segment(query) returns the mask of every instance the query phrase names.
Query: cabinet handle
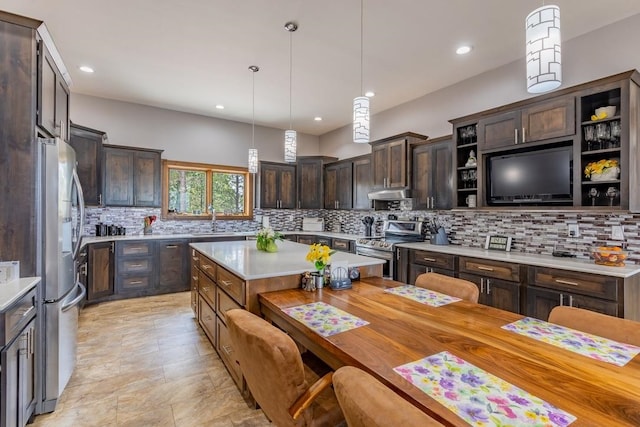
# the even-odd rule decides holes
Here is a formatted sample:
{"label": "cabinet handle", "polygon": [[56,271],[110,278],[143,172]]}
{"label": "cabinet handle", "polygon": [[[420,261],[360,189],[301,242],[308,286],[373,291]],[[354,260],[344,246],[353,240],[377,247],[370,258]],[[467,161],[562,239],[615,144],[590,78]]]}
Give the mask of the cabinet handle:
{"label": "cabinet handle", "polygon": [[233,351],[231,347],[229,346],[222,346],[222,348],[227,355],[232,355],[230,354],[234,352]]}
{"label": "cabinet handle", "polygon": [[192,276],[192,280],[196,282],[198,281],[198,277],[196,276]]}
{"label": "cabinet handle", "polygon": [[337,201],[336,202],[337,209],[339,209],[340,205],[340,203],[341,202]]}
{"label": "cabinet handle", "polygon": [[436,259],[432,258],[430,258],[424,257],[423,260],[431,262],[436,262]]}
{"label": "cabinet handle", "polygon": [[491,293],[490,279],[487,279],[486,281],[487,291],[487,295],[490,295]]}
{"label": "cabinet handle", "polygon": [[487,271],[494,271],[494,269],[490,267],[482,266],[478,266],[476,267],[480,270]]}
{"label": "cabinet handle", "polygon": [[298,204],[298,209],[302,208],[301,207],[301,201],[299,200],[297,204]]}
{"label": "cabinet handle", "polygon": [[101,205],[102,205],[102,194],[99,194],[98,197],[98,204]]}
{"label": "cabinet handle", "polygon": [[231,286],[232,283],[228,281],[224,280],[220,280],[220,281],[223,285],[227,287]]}
{"label": "cabinet handle", "polygon": [[484,293],[484,278],[481,278],[480,287],[480,293]]}
{"label": "cabinet handle", "polygon": [[110,247],[110,252],[113,253],[114,251],[114,242],[111,242]]}
{"label": "cabinet handle", "polygon": [[432,195],[431,200],[431,209],[435,209],[435,199]]}
{"label": "cabinet handle", "polygon": [[192,259],[195,263],[196,262],[200,259],[196,256],[193,256]]}
{"label": "cabinet handle", "polygon": [[427,197],[426,202],[426,209],[430,209],[429,202],[430,204],[430,199],[431,198]]}
{"label": "cabinet handle", "polygon": [[518,129],[514,129],[514,144],[518,144]]}
{"label": "cabinet handle", "polygon": [[30,332],[30,341],[31,345],[30,354],[32,357],[35,353],[35,329],[31,329]]}
{"label": "cabinet handle", "polygon": [[139,267],[142,267],[142,264],[138,263],[139,264],[131,264],[130,267],[137,267],[135,268]]}
{"label": "cabinet handle", "polygon": [[166,248],[169,249],[173,249],[177,248],[177,245],[166,245]]}
{"label": "cabinet handle", "polygon": [[201,266],[202,269],[207,270],[211,269],[212,267],[211,265],[205,264]]}
{"label": "cabinet handle", "polygon": [[136,281],[132,281],[128,283],[131,285],[138,284],[142,284],[142,281],[138,280]]}
{"label": "cabinet handle", "polygon": [[559,296],[559,300],[560,306],[561,306],[565,305],[563,303],[563,296],[562,292]]}
{"label": "cabinet handle", "polygon": [[526,141],[526,136],[525,127],[522,127],[522,142],[525,143]]}
{"label": "cabinet handle", "polygon": [[563,280],[559,279],[555,279],[555,280],[557,283],[569,285],[574,286],[579,286],[579,283]]}

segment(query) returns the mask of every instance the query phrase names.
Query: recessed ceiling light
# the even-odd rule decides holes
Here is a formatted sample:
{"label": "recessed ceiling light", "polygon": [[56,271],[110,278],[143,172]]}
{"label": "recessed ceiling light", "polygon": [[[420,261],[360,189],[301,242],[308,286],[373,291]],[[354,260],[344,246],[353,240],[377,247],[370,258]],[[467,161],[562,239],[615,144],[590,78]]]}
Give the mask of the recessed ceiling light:
{"label": "recessed ceiling light", "polygon": [[87,73],[93,73],[94,71],[94,69],[88,66],[80,66],[79,69],[84,72]]}
{"label": "recessed ceiling light", "polygon": [[372,91],[367,91],[365,94],[366,97],[374,97],[375,95],[376,94]]}
{"label": "recessed ceiling light", "polygon": [[315,119],[313,120],[318,121],[322,121],[322,117],[318,116],[317,116],[313,118]]}
{"label": "recessed ceiling light", "polygon": [[472,49],[472,47],[470,46],[459,46],[461,47],[457,48],[456,53],[459,55],[463,55],[469,53]]}
{"label": "recessed ceiling light", "polygon": [[224,105],[219,104],[215,106],[216,109],[220,109],[221,110],[225,108]]}

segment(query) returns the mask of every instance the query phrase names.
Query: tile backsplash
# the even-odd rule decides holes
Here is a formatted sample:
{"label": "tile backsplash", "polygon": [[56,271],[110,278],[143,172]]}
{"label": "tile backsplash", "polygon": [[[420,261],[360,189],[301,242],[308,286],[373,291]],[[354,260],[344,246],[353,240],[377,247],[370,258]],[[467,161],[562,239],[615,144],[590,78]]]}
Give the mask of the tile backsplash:
{"label": "tile backsplash", "polygon": [[[383,221],[392,213],[400,217],[434,219],[444,226],[449,235],[451,244],[473,247],[483,247],[487,234],[500,234],[512,237],[512,252],[551,254],[554,249],[571,251],[580,258],[588,258],[590,248],[594,246],[625,246],[629,253],[629,261],[640,265],[640,215],[626,212],[555,211],[461,210],[426,211],[402,210],[380,211],[254,209],[254,216],[268,216],[271,228],[284,231],[301,231],[303,217],[324,217],[326,230],[360,235],[364,234],[363,216],[374,216],[376,234],[381,234]],[[211,221],[205,220],[178,221],[160,219],[160,208],[124,208],[108,207],[102,208],[88,207],[85,234],[95,236],[95,225],[101,222],[124,226],[128,235],[143,233],[143,217],[154,214],[159,218],[153,225],[154,233],[165,234],[202,233],[213,230]],[[248,220],[231,221],[217,220],[216,231],[257,231],[261,226],[261,222]],[[611,240],[611,227],[623,226],[625,242]],[[570,237],[567,224],[578,224],[579,237]]]}

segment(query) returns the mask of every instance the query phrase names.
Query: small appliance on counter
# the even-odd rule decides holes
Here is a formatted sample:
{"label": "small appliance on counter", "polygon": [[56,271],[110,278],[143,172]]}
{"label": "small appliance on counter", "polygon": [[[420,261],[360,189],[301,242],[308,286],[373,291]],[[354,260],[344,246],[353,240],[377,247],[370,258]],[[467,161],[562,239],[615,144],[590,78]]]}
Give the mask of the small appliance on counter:
{"label": "small appliance on counter", "polygon": [[324,231],[324,219],[316,217],[304,217],[302,223],[302,231],[316,231],[314,232]]}
{"label": "small appliance on counter", "polygon": [[372,227],[374,223],[374,218],[371,216],[365,216],[362,220],[362,221],[365,226],[365,237],[371,237],[372,235]]}

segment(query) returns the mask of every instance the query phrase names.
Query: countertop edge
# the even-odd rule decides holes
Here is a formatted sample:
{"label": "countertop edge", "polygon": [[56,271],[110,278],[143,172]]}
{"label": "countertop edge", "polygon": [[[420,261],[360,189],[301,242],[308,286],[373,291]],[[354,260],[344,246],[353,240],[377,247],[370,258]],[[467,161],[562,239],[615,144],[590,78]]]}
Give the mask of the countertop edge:
{"label": "countertop edge", "polygon": [[0,312],[4,312],[9,307],[37,285],[41,279],[40,277],[26,277],[14,280],[10,282],[0,284]]}

